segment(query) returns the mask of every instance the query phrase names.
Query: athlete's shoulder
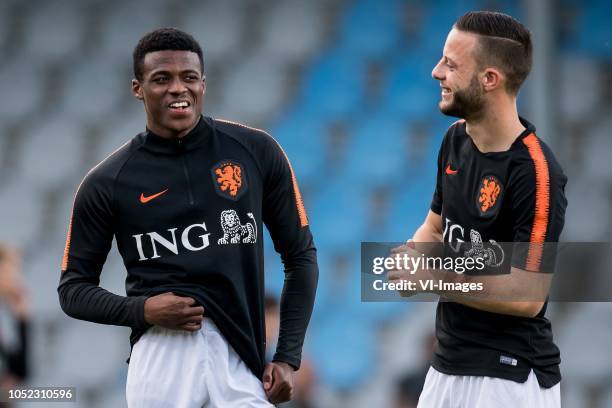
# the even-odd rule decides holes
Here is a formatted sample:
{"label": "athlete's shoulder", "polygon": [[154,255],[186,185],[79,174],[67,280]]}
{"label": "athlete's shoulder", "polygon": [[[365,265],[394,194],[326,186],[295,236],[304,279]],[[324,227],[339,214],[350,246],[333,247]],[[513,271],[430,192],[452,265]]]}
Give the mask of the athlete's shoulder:
{"label": "athlete's shoulder", "polygon": [[228,137],[234,140],[241,145],[254,156],[259,163],[263,162],[267,163],[268,161],[284,157],[283,149],[273,136],[268,133],[267,131],[236,122],[223,119],[214,119],[215,126],[220,137]]}
{"label": "athlete's shoulder", "polygon": [[521,137],[518,144],[518,148],[514,152],[513,160],[516,166],[521,168],[528,169],[535,171],[545,171],[551,176],[565,178],[564,172],[553,151],[542,139],[537,136],[535,132],[530,133]]}
{"label": "athlete's shoulder", "polygon": [[459,119],[454,122],[449,126],[444,134],[441,144],[440,151],[442,155],[448,154],[448,152],[454,148],[457,148],[460,144],[465,142],[468,137],[466,130],[465,119]]}
{"label": "athlete's shoulder", "polygon": [[224,135],[246,142],[253,143],[266,143],[273,139],[271,135],[267,131],[234,121],[224,119],[216,118],[212,119],[217,130]]}
{"label": "athlete's shoulder", "polygon": [[518,139],[516,148],[512,150],[512,160],[511,171],[508,180],[508,187],[514,190],[521,191],[529,191],[530,188],[547,192],[543,195],[551,198],[556,197],[562,198],[564,194],[567,178],[562,169],[553,152],[546,143],[541,140],[535,133],[532,132]]}
{"label": "athlete's shoulder", "polygon": [[466,130],[466,124],[464,119],[459,119],[452,123],[447,129],[444,135],[443,143],[447,143],[454,142],[466,139],[468,136]]}
{"label": "athlete's shoulder", "polygon": [[83,181],[90,184],[95,183],[112,183],[117,177],[128,160],[143,144],[145,135],[144,133],[140,133],[116,149],[88,171]]}

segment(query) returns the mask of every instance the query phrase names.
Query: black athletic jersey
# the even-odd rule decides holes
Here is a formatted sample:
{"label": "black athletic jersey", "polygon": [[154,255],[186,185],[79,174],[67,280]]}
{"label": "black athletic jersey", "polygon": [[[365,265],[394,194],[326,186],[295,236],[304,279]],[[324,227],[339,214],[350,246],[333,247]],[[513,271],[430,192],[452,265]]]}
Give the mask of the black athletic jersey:
{"label": "black athletic jersey", "polygon": [[[280,333],[274,360],[288,363],[296,369],[300,366],[302,345],[312,310],[318,276],[315,248],[298,186],[288,159],[276,141],[265,132],[230,122],[201,117],[196,127],[181,139],[165,139],[148,130],[133,138],[88,173],[77,190],[67,240],[58,292],[63,310],[72,317],[100,323],[132,327],[131,346],[150,326],[144,321],[144,303],[147,297],[167,292],[194,298],[218,326],[229,343],[259,379],[263,373],[265,354],[263,224],[267,226],[276,250],[281,255],[285,269],[285,284],[281,301]],[[98,286],[102,268],[114,237],[126,268],[126,297],[115,295]]]}
{"label": "black athletic jersey", "polygon": [[[567,202],[563,191],[567,180],[549,148],[536,136],[534,126],[521,118],[526,129],[513,143],[508,151],[485,153],[479,151],[466,131],[465,121],[459,121],[450,127],[443,140],[438,159],[437,183],[430,210],[442,216],[444,239],[451,246],[460,242],[528,242],[532,243],[557,242],[562,230]],[[550,321],[545,318],[546,304],[535,318],[519,317],[482,311],[455,302],[439,301],[435,320],[437,341],[431,365],[440,372],[456,375],[488,376],[524,382],[533,368],[541,387],[549,388],[560,381],[560,353],[553,340]],[[512,266],[525,270],[538,271],[542,260],[541,246],[532,245],[535,249],[528,251],[513,251],[512,255],[506,254]]]}

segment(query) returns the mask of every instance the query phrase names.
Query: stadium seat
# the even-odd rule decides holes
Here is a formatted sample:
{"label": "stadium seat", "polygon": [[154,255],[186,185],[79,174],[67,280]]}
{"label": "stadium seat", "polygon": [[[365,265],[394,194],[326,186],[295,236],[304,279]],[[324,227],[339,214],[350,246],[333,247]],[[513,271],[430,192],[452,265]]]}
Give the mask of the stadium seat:
{"label": "stadium seat", "polygon": [[280,144],[291,162],[297,178],[300,185],[305,184],[316,183],[321,175],[321,171],[324,167],[327,153],[326,149],[328,142],[327,134],[328,130],[326,123],[322,121],[315,116],[295,114],[286,116],[271,128],[271,134]]}
{"label": "stadium seat", "polygon": [[3,84],[2,94],[3,102],[0,111],[0,120],[5,121],[19,121],[29,116],[38,108],[42,101],[44,86],[44,72],[38,61],[25,57],[22,57],[13,59],[7,63],[0,66],[0,80]]}
{"label": "stadium seat", "polygon": [[363,103],[364,91],[364,80],[363,61],[340,50],[331,50],[318,58],[305,75],[299,102],[299,106],[302,111],[310,114],[317,115],[323,119],[335,119],[348,117],[358,111]]}
{"label": "stadium seat", "polygon": [[132,0],[128,0],[115,3],[113,7],[108,7],[108,13],[101,25],[103,29],[101,42],[97,52],[100,54],[112,59],[120,58],[122,60],[130,59],[135,46],[144,33],[149,32],[160,27],[175,25],[173,20],[168,18],[168,12],[169,4],[164,0],[150,0],[145,7],[140,2]]}
{"label": "stadium seat", "polygon": [[246,13],[245,0],[230,0],[218,2],[193,2],[190,7],[181,8],[182,15],[180,28],[192,34],[200,43],[203,49],[205,61],[214,61],[227,62],[241,47],[245,28],[249,21],[249,17]]}
{"label": "stadium seat", "polygon": [[436,111],[437,104],[440,99],[440,88],[438,82],[432,79],[431,73],[441,56],[422,49],[421,52],[406,55],[395,67],[392,71],[386,89],[385,108],[389,113],[410,119],[426,117],[439,114]]}
{"label": "stadium seat", "polygon": [[[245,124],[258,127],[260,123],[267,122],[276,117],[277,113],[283,108],[282,103],[285,97],[284,90],[286,78],[286,72],[283,65],[277,62],[256,54],[249,58],[244,58],[241,63],[227,67],[227,76],[220,105],[215,108],[219,115],[230,120],[236,120]],[[252,80],[254,76],[258,77],[257,81]]]}
{"label": "stadium seat", "polygon": [[[124,363],[129,355],[129,328],[108,326],[74,320],[69,320],[58,334],[57,341],[54,345],[55,349],[49,351],[63,358],[57,358],[53,375],[57,378],[65,379],[66,383],[81,389],[101,384],[113,379],[119,370],[124,370]],[[80,364],[75,364],[76,360]],[[116,363],[121,361],[121,365]]]}
{"label": "stadium seat", "polygon": [[359,318],[352,316],[339,316],[329,310],[325,320],[313,329],[310,336],[310,348],[313,352],[313,359],[322,383],[334,389],[341,391],[350,391],[360,386],[370,377],[372,368],[375,367],[376,360],[376,331],[366,322]]}
{"label": "stadium seat", "polygon": [[367,186],[396,186],[403,176],[403,172],[406,168],[408,147],[405,123],[394,116],[384,112],[382,114],[374,115],[355,122],[353,129],[353,134],[349,143],[347,164],[343,171],[343,176],[347,182],[362,183]]}
{"label": "stadium seat", "polygon": [[358,0],[350,9],[345,16],[341,26],[340,46],[349,53],[363,59],[380,59],[393,52],[400,40],[400,26],[399,1]]}
{"label": "stadium seat", "polygon": [[[317,2],[306,2],[295,0],[281,2],[264,13],[262,27],[262,41],[256,53],[262,54],[278,64],[303,60],[312,56],[321,45],[323,41],[324,27],[324,8]],[[293,17],[299,15],[299,20]]]}
{"label": "stadium seat", "polygon": [[[60,0],[62,1],[45,2],[31,9],[31,13],[27,17],[24,30],[25,38],[25,44],[20,51],[29,56],[43,61],[58,62],[62,59],[70,56],[78,51],[84,38],[86,20],[82,17],[83,11],[83,3],[71,0]],[[48,24],[47,21],[53,21],[53,24]]]}
{"label": "stadium seat", "polygon": [[11,46],[12,44],[9,43],[9,36],[11,32],[11,23],[14,19],[13,12],[14,14],[15,4],[18,2],[14,0],[10,1],[7,0],[0,3],[0,50],[5,51],[6,48]]}
{"label": "stadium seat", "polygon": [[[67,118],[77,118],[91,122],[114,113],[120,107],[120,103],[128,98],[132,98],[131,89],[131,64],[124,58],[120,61],[99,56],[98,57],[85,59],[70,67],[66,74],[67,81],[58,109],[58,115],[63,115]],[[95,96],[82,90],[96,87]]]}
{"label": "stadium seat", "polygon": [[309,211],[311,227],[315,233],[319,231],[317,242],[321,248],[327,248],[349,249],[362,240],[366,231],[368,213],[367,215],[366,189],[361,189],[355,185],[347,184],[341,179],[334,180],[332,175],[328,180],[324,190],[314,199]]}
{"label": "stadium seat", "polygon": [[85,145],[86,135],[83,128],[78,121],[65,120],[59,116],[50,121],[39,121],[25,134],[22,154],[19,164],[19,176],[21,180],[28,184],[30,188],[35,188],[45,191],[59,187],[82,168],[82,159]]}
{"label": "stadium seat", "polygon": [[610,3],[604,0],[593,0],[585,4],[585,7],[579,18],[579,27],[577,31],[577,35],[576,42],[579,48],[579,52],[589,57],[608,62],[612,61],[612,47],[611,43],[612,33],[612,29],[609,24],[610,18]]}
{"label": "stadium seat", "polygon": [[44,196],[40,190],[31,188],[19,180],[14,179],[6,185],[3,185],[0,189],[0,234],[0,242],[6,242],[17,247],[22,250],[28,249],[27,245],[34,241],[40,233],[42,222],[44,204],[43,200]]}
{"label": "stadium seat", "polygon": [[576,123],[597,109],[602,102],[604,89],[601,86],[604,75],[597,63],[590,59],[585,57],[577,57],[574,55],[565,55],[560,61],[559,80],[561,97],[559,98],[560,106],[563,116],[569,123]]}

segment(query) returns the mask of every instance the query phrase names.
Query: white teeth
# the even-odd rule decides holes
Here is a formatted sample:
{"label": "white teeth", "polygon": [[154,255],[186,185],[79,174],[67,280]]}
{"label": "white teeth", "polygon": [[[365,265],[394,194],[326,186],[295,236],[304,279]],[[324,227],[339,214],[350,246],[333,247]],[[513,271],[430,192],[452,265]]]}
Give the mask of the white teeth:
{"label": "white teeth", "polygon": [[185,108],[189,106],[189,103],[185,101],[181,102],[175,102],[170,104],[169,106],[172,108]]}

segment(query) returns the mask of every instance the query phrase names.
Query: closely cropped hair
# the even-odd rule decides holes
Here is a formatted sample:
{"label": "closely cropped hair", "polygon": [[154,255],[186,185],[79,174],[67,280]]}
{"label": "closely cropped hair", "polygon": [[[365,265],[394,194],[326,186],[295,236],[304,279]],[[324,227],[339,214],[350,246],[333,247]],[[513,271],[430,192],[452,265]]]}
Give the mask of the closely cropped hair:
{"label": "closely cropped hair", "polygon": [[152,52],[169,50],[182,51],[190,51],[196,53],[199,58],[202,74],[204,73],[203,53],[200,45],[191,35],[175,28],[160,28],[144,35],[138,43],[133,52],[133,68],[135,77],[140,81],[143,79],[143,69],[145,55]]}
{"label": "closely cropped hair", "polygon": [[480,66],[494,66],[503,71],[506,76],[506,90],[515,95],[531,70],[532,64],[532,46],[531,35],[528,29],[517,20],[510,16],[502,13],[485,11],[467,12],[458,19],[454,26],[458,30],[480,35],[476,59]]}

